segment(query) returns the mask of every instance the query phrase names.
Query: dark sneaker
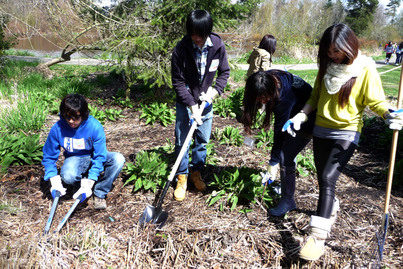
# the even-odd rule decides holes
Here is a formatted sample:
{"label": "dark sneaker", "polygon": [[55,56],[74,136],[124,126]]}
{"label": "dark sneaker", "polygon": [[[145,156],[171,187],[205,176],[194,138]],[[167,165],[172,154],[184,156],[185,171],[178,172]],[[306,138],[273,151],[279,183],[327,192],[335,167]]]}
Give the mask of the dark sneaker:
{"label": "dark sneaker", "polygon": [[99,198],[95,196],[94,197],[94,208],[97,210],[102,210],[106,209],[107,205],[106,204],[106,199]]}

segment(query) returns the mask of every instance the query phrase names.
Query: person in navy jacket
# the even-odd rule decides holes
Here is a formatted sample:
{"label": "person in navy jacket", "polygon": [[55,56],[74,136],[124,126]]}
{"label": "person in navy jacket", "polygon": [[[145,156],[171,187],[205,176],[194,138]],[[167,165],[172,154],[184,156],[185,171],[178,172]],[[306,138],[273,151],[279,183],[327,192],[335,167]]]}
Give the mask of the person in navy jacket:
{"label": "person in navy jacket", "polygon": [[[184,201],[187,187],[187,176],[190,168],[190,173],[189,177],[198,191],[203,191],[207,188],[201,176],[201,173],[204,167],[206,158],[206,145],[208,144],[211,134],[213,113],[212,104],[213,100],[217,95],[221,95],[227,83],[230,71],[226,53],[225,46],[220,36],[212,32],[213,23],[211,15],[206,10],[194,10],[188,15],[186,25],[187,34],[183,38],[176,46],[172,54],[171,64],[172,72],[172,82],[176,95],[175,155],[178,155],[191,126],[190,122],[192,117],[197,122],[198,127],[194,135],[194,145],[192,151],[192,159],[189,166],[189,155],[185,154],[176,173],[177,181],[177,185],[174,194],[175,201]],[[205,100],[209,105],[206,109],[199,106]],[[215,84],[213,84],[215,78]]]}
{"label": "person in navy jacket", "polygon": [[[69,94],[62,101],[60,107],[60,119],[52,127],[43,148],[43,158],[42,163],[45,169],[45,173],[44,180],[51,182],[51,192],[53,197],[56,191],[60,192],[61,197],[66,194],[66,189],[63,185],[75,185],[80,183],[80,187],[73,197],[75,200],[83,193],[85,195],[81,197],[89,198],[94,191],[94,205],[95,209],[106,209],[106,196],[111,189],[114,181],[119,174],[125,162],[124,156],[119,153],[107,151],[105,135],[103,127],[100,122],[93,117],[89,115],[88,104],[83,95],[77,94]],[[65,159],[59,174],[56,163],[62,149]]]}
{"label": "person in navy jacket", "polygon": [[272,69],[267,71],[259,71],[251,75],[246,82],[243,104],[244,110],[241,121],[247,134],[251,134],[251,126],[256,122],[257,112],[264,107],[265,115],[262,127],[267,130],[270,126],[273,116],[274,120],[273,128],[274,132],[273,145],[267,171],[263,176],[262,183],[266,184],[267,180],[275,181],[279,169],[280,170],[281,188],[281,197],[280,201],[276,207],[269,210],[270,215],[275,216],[282,216],[292,210],[296,209],[296,204],[294,198],[296,175],[296,157],[301,150],[308,144],[311,139],[315,118],[315,113],[311,113],[307,122],[302,125],[300,130],[291,135],[284,131],[283,127],[289,118],[297,114],[302,108],[311,95],[312,90],[312,86],[299,77],[290,73],[285,71]]}

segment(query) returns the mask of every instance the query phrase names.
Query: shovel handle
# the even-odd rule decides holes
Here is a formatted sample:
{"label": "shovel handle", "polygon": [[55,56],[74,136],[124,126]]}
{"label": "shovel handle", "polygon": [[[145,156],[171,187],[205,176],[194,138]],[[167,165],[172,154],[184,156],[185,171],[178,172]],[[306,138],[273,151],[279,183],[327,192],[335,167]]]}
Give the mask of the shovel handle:
{"label": "shovel handle", "polygon": [[[391,149],[388,173],[386,190],[385,201],[384,210],[384,214],[387,214],[388,212],[390,197],[393,178],[394,167],[395,163],[395,158],[399,131],[397,130],[393,130]],[[403,73],[403,68],[401,67],[398,96],[397,103],[397,110],[399,110],[401,106],[402,96]]]}
{"label": "shovel handle", "polygon": [[45,226],[44,233],[43,233],[44,235],[48,234],[49,230],[53,220],[58,203],[61,193],[59,191],[55,191],[55,196],[52,205],[51,209],[47,222]]}
{"label": "shovel handle", "polygon": [[[189,144],[194,132],[197,128],[197,124],[196,121],[193,121],[193,122],[186,138],[184,142],[172,169],[170,174],[168,178],[168,181],[172,181],[175,175],[181,161],[184,155],[187,150]],[[204,101],[203,101],[201,105],[201,106],[203,110],[202,111],[203,113],[204,108],[210,104]]]}

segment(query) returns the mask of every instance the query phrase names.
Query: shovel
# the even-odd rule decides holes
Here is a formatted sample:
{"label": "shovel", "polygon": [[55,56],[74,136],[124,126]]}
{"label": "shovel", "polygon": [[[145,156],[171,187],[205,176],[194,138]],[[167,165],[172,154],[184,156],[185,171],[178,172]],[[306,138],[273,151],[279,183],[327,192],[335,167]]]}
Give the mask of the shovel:
{"label": "shovel", "polygon": [[[383,257],[383,253],[386,236],[388,228],[389,219],[389,215],[388,211],[391,191],[395,161],[395,158],[397,146],[399,131],[397,130],[393,130],[391,149],[387,180],[384,208],[382,219],[382,225],[380,228],[379,232],[376,233],[376,239],[378,247],[376,263],[376,267],[380,268]],[[400,77],[398,97],[397,102],[397,110],[399,110],[401,105],[402,97],[403,72],[402,68]]]}
{"label": "shovel", "polygon": [[[145,223],[158,224],[158,228],[161,228],[165,223],[168,217],[168,211],[163,211],[161,206],[164,198],[174,177],[176,172],[183,157],[186,151],[194,132],[197,128],[197,123],[193,119],[191,122],[191,127],[181,149],[172,169],[167,181],[165,185],[162,193],[158,201],[156,206],[148,205],[142,214],[139,219],[139,225],[144,227]],[[204,102],[201,105],[204,111],[204,108],[210,105],[208,104],[210,103]]]}

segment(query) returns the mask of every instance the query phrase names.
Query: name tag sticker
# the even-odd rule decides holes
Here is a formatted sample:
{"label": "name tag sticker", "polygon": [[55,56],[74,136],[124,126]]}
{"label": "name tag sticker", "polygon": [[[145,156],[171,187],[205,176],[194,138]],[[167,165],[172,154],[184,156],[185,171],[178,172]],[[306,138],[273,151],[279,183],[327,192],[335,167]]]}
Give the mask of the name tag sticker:
{"label": "name tag sticker", "polygon": [[210,66],[209,71],[210,72],[215,72],[217,70],[219,63],[219,59],[213,59]]}
{"label": "name tag sticker", "polygon": [[85,148],[85,143],[84,138],[80,138],[82,139],[73,139],[73,148],[75,149],[84,150]]}

